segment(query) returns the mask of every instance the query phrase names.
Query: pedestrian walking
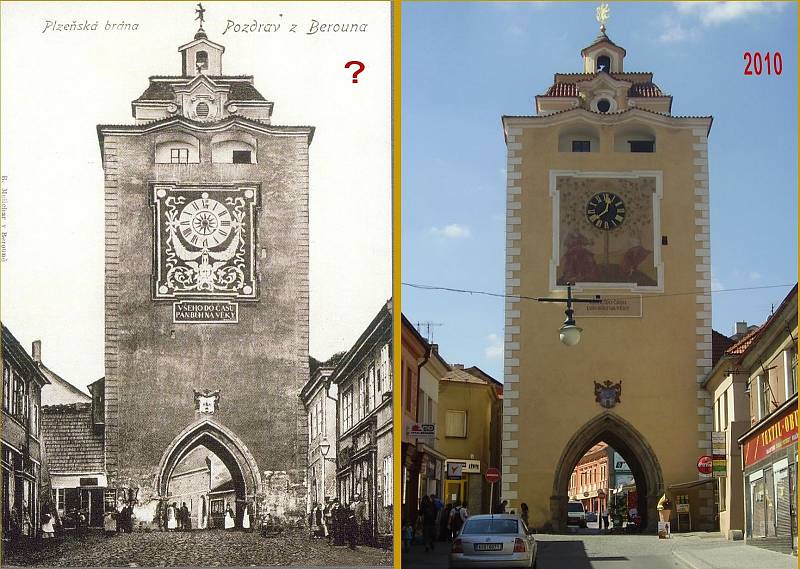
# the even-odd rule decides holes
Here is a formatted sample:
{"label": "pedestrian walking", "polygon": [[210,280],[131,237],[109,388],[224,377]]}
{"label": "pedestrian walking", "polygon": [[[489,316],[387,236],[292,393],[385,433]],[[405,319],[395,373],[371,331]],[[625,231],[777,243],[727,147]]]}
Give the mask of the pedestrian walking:
{"label": "pedestrian walking", "polygon": [[447,504],[442,511],[439,517],[439,541],[450,541],[450,532],[449,528],[450,518],[450,514],[455,504]]}
{"label": "pedestrian walking", "polygon": [[178,527],[178,516],[177,505],[174,501],[167,509],[167,522],[166,526],[168,531],[176,531]]}
{"label": "pedestrian walking", "polygon": [[525,524],[527,528],[529,524],[529,509],[527,504],[522,502],[521,507],[521,518]]}
{"label": "pedestrian walking", "polygon": [[184,531],[190,531],[192,526],[191,525],[191,515],[189,509],[184,501],[181,508],[182,516],[183,527],[182,525]]}
{"label": "pedestrian walking", "polygon": [[506,512],[507,504],[508,504],[507,500],[502,500],[495,508],[494,514],[505,514]]}
{"label": "pedestrian walking", "polygon": [[333,525],[334,545],[341,546],[345,544],[346,531],[345,531],[347,516],[344,506],[337,498],[334,503],[333,516]]}
{"label": "pedestrian walking", "polygon": [[609,528],[609,511],[607,507],[605,507],[602,512],[601,519],[601,530],[605,529],[606,530],[610,529]]}
{"label": "pedestrian walking", "polygon": [[367,512],[366,503],[359,494],[356,494],[354,503],[353,504],[353,510],[355,519],[356,531],[356,543],[368,545],[370,540],[369,535]]}
{"label": "pedestrian walking", "polygon": [[327,539],[328,545],[331,545],[332,539],[331,531],[332,523],[332,502],[330,498],[326,498],[325,506],[322,513],[323,527],[323,536]]}
{"label": "pedestrian walking", "polygon": [[451,533],[451,538],[455,539],[463,526],[464,522],[468,518],[468,513],[466,508],[462,506],[460,502],[456,502],[455,506],[451,512],[450,517],[450,522],[449,526]]}
{"label": "pedestrian walking", "polygon": [[55,518],[50,512],[49,506],[46,505],[42,512],[41,517],[41,530],[43,539],[49,539],[55,537],[55,531],[54,524]]}
{"label": "pedestrian walking", "polygon": [[356,516],[354,511],[350,505],[346,503],[345,508],[346,523],[345,521],[346,534],[348,545],[350,549],[356,549],[357,542],[358,524],[356,520]]}
{"label": "pedestrian walking", "polygon": [[252,531],[251,526],[250,511],[251,511],[249,503],[245,503],[243,514],[242,523],[242,528],[248,533]]}
{"label": "pedestrian walking", "polygon": [[422,519],[423,533],[423,541],[426,552],[430,551],[433,552],[435,544],[436,518],[436,508],[432,500],[428,496],[424,496],[420,504],[419,515]]}
{"label": "pedestrian walking", "polygon": [[225,509],[224,524],[224,529],[229,530],[234,529],[235,525],[235,520],[234,513],[229,503]]}
{"label": "pedestrian walking", "polygon": [[314,519],[313,521],[315,529],[314,533],[316,538],[320,539],[325,537],[324,525],[323,520],[323,509],[321,504],[317,503],[316,508],[314,514]]}
{"label": "pedestrian walking", "polygon": [[402,536],[403,540],[403,552],[410,552],[413,539],[414,532],[413,527],[410,521],[406,520],[403,526]]}

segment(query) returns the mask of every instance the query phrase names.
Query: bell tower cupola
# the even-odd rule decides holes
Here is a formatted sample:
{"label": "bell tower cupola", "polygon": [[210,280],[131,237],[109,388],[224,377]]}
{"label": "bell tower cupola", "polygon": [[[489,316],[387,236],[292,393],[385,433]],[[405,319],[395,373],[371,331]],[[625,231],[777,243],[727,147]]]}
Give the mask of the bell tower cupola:
{"label": "bell tower cupola", "polygon": [[608,3],[602,2],[596,10],[596,18],[600,25],[600,33],[591,44],[581,51],[584,65],[584,73],[597,73],[601,72],[614,73],[620,73],[624,71],[623,63],[626,53],[625,49],[617,45],[607,36],[605,24],[610,14]]}
{"label": "bell tower cupola", "polygon": [[209,40],[203,27],[205,10],[199,2],[196,11],[196,20],[200,21],[199,28],[192,41],[177,48],[182,56],[182,76],[190,77],[202,74],[210,76],[222,76],[221,58],[225,47]]}

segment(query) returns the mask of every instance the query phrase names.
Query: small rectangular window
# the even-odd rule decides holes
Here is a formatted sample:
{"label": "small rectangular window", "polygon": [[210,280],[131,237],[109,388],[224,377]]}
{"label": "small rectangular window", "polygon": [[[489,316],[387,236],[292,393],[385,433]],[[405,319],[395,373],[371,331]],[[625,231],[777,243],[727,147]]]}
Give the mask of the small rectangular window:
{"label": "small rectangular window", "polygon": [[572,140],[572,152],[591,152],[591,144],[589,140]]}
{"label": "small rectangular window", "polygon": [[171,163],[175,163],[188,164],[188,149],[182,148],[171,148],[171,154],[170,159]]}
{"label": "small rectangular window", "polygon": [[654,152],[654,141],[642,140],[629,140],[630,148],[630,152],[650,153]]}
{"label": "small rectangular window", "polygon": [[466,438],[467,422],[467,415],[466,411],[454,410],[448,410],[446,416],[446,436],[449,437]]}
{"label": "small rectangular window", "polygon": [[232,160],[233,164],[251,164],[251,151],[247,150],[234,150]]}

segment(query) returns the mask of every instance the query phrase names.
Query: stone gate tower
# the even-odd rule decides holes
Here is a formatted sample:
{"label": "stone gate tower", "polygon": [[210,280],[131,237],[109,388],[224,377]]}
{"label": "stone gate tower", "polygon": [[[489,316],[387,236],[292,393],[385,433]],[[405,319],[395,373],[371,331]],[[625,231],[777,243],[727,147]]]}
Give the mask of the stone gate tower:
{"label": "stone gate tower", "polygon": [[152,77],[146,90],[132,102],[134,124],[97,126],[105,178],[105,455],[110,484],[138,503],[140,519],[147,519],[155,498],[170,496],[169,480],[179,462],[200,445],[217,455],[231,472],[239,521],[246,504],[252,512],[264,508],[279,516],[303,515],[305,504],[305,417],[298,394],[308,377],[308,153],[313,127],[272,125],[273,105],[255,88],[252,76],[225,75],[222,62],[224,47],[209,39],[201,26],[193,40],[180,47],[180,75]]}
{"label": "stone gate tower", "polygon": [[[672,115],[672,99],[653,82],[653,73],[625,70],[626,51],[606,36],[604,24],[598,37],[581,51],[582,72],[555,74],[552,86],[536,98],[535,116],[503,116],[507,155],[507,282],[503,459],[503,496],[515,507],[527,502],[533,527],[565,527],[570,474],[581,456],[597,442],[606,441],[625,457],[637,481],[640,514],[647,528],[656,528],[656,500],[670,485],[697,481],[696,460],[710,449],[711,418],[706,394],[698,386],[711,365],[711,323],[708,168],[707,139],[713,118]],[[564,306],[519,297],[564,296],[571,281],[578,296],[602,295],[603,303],[575,305],[575,317],[583,332],[579,345],[568,347],[558,341]],[[692,504],[692,515],[711,514],[708,492],[700,491],[701,499]]]}

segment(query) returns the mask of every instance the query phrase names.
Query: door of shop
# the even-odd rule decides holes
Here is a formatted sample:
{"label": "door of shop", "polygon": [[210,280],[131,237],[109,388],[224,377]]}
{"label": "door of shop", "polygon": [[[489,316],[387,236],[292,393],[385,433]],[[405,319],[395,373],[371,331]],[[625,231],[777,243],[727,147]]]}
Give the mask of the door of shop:
{"label": "door of shop", "polygon": [[465,505],[467,497],[466,492],[467,489],[466,480],[462,479],[447,479],[445,486],[445,498],[448,503],[453,503],[458,502]]}

